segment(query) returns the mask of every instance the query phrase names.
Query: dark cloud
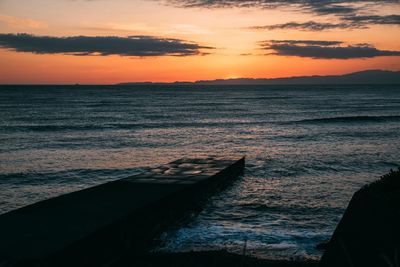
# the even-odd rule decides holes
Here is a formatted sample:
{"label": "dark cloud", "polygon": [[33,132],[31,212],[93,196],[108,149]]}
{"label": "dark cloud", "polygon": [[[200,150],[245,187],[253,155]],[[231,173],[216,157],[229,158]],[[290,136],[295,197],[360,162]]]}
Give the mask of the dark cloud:
{"label": "dark cloud", "polygon": [[[338,15],[345,14],[349,14],[354,13],[359,9],[356,7],[344,5],[334,4],[327,3],[326,5],[319,5],[314,3],[310,5],[310,9],[316,13],[323,15],[334,14],[340,14]],[[351,1],[346,1],[349,2]]]}
{"label": "dark cloud", "polygon": [[291,30],[314,31],[318,31],[334,29],[360,28],[365,28],[365,26],[359,25],[354,25],[351,23],[322,23],[313,21],[309,21],[307,22],[291,22],[280,24],[269,25],[261,26],[255,26],[249,27],[249,29],[258,30],[287,30],[287,29]]}
{"label": "dark cloud", "polygon": [[371,15],[369,16],[340,16],[341,20],[337,23],[328,23],[311,21],[303,22],[290,22],[286,23],[269,25],[248,27],[249,29],[258,30],[284,30],[288,29],[292,30],[313,31],[318,31],[334,29],[363,29],[367,28],[371,25],[400,25],[400,15],[387,15],[383,16],[375,15]]}
{"label": "dark cloud", "polygon": [[279,45],[279,44],[298,45],[311,45],[326,46],[330,46],[343,44],[343,42],[339,41],[331,41],[311,40],[268,40],[270,41],[260,42],[263,44],[274,44]]}
{"label": "dark cloud", "polygon": [[201,50],[209,50],[213,47],[203,46],[198,44],[177,39],[163,38],[148,36],[134,36],[126,37],[104,36],[97,36],[93,37],[87,36],[63,37],[38,36],[26,34],[0,34],[0,47],[13,50],[19,52],[29,52],[39,54],[66,54],[82,56],[85,55],[98,55],[105,56],[109,55],[132,56],[144,57],[149,56],[189,56],[206,54]]}
{"label": "dark cloud", "polygon": [[271,40],[267,41],[261,42],[261,48],[272,52],[268,54],[303,57],[318,59],[341,59],[364,58],[369,58],[381,56],[400,56],[400,51],[396,51],[380,50],[368,44],[346,45],[342,42],[336,41],[327,41],[305,40]]}
{"label": "dark cloud", "polygon": [[198,7],[209,8],[243,7],[271,8],[294,7],[301,11],[312,12],[322,15],[326,15],[331,14],[340,15],[353,14],[360,10],[373,6],[381,6],[387,4],[393,4],[391,3],[399,4],[399,0],[383,0],[379,1],[367,0],[159,0],[159,1],[168,3],[176,6],[188,8]]}
{"label": "dark cloud", "polygon": [[374,15],[371,15],[367,16],[346,16],[342,18],[345,21],[347,21],[355,25],[366,25],[370,24],[381,25],[400,25],[400,15],[388,15],[384,16]]}

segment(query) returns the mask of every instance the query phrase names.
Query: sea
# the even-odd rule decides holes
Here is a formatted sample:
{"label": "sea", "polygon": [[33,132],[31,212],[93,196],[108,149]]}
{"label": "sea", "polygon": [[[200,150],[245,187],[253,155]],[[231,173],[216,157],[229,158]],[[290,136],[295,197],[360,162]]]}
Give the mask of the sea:
{"label": "sea", "polygon": [[355,191],[389,171],[400,167],[400,85],[289,85],[285,86],[235,85],[153,85],[110,86],[75,86],[25,85],[0,87],[0,214],[41,200],[143,172],[150,168],[184,157],[246,155],[245,173],[226,189],[211,197],[200,212],[194,213],[179,225],[162,234],[157,251],[169,252],[224,249],[270,259],[318,259],[322,254],[315,246],[329,239]]}

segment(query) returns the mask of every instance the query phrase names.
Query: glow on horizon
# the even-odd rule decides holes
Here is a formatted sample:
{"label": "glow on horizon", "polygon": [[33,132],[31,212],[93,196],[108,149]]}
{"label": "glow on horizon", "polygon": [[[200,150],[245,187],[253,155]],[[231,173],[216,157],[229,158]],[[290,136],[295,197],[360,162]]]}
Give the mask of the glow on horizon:
{"label": "glow on horizon", "polygon": [[[16,52],[9,49],[0,49],[0,59],[7,64],[0,64],[0,84],[66,84],[70,83],[93,84],[109,84],[123,82],[159,81],[164,82],[246,77],[251,78],[271,78],[292,76],[341,74],[369,69],[400,70],[400,56],[382,56],[367,58],[339,59],[318,59],[306,57],[279,55],[268,55],[267,51],[260,49],[259,42],[266,40],[314,40],[341,41],[350,46],[365,43],[384,51],[400,51],[400,25],[371,25],[367,28],[347,29],[333,29],[321,31],[304,31],[293,29],[267,30],[251,30],[251,26],[280,24],[290,22],[316,21],[333,23],[337,22],[337,17],[331,15],[321,16],[307,12],[301,12],[288,9],[234,8],[183,8],[166,5],[157,1],[133,0],[97,1],[77,0],[73,1],[67,0],[54,1],[48,0],[29,1],[21,0],[1,0],[0,5],[0,34],[27,33],[37,36],[121,36],[144,35],[178,39],[193,42],[203,46],[216,47],[207,55],[135,57],[114,55],[104,56],[85,55],[81,56],[58,54],[35,54],[27,52]],[[395,5],[373,13],[381,15],[400,14],[399,5]]]}

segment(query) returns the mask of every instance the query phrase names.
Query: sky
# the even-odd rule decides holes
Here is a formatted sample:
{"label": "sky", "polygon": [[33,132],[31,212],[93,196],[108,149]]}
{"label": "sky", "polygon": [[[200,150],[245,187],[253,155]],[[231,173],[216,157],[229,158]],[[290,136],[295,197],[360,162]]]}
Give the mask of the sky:
{"label": "sky", "polygon": [[341,74],[370,69],[379,69],[400,71],[400,0],[382,0],[378,1],[358,0],[198,0],[0,0],[0,84],[110,84],[124,82],[165,82],[239,78],[271,78],[292,76]]}

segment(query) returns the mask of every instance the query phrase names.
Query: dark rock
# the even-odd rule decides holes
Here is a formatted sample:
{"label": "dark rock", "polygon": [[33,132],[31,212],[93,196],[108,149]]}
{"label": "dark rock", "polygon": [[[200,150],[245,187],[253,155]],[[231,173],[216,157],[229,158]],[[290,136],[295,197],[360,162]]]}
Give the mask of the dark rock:
{"label": "dark rock", "polygon": [[327,249],[329,242],[330,241],[325,241],[327,242],[322,242],[317,245],[316,248],[316,249],[321,250],[323,251]]}
{"label": "dark rock", "polygon": [[323,255],[321,261],[321,266],[326,267],[338,267],[399,266],[400,240],[400,168],[399,171],[392,171],[377,181],[361,189],[354,194]]}

